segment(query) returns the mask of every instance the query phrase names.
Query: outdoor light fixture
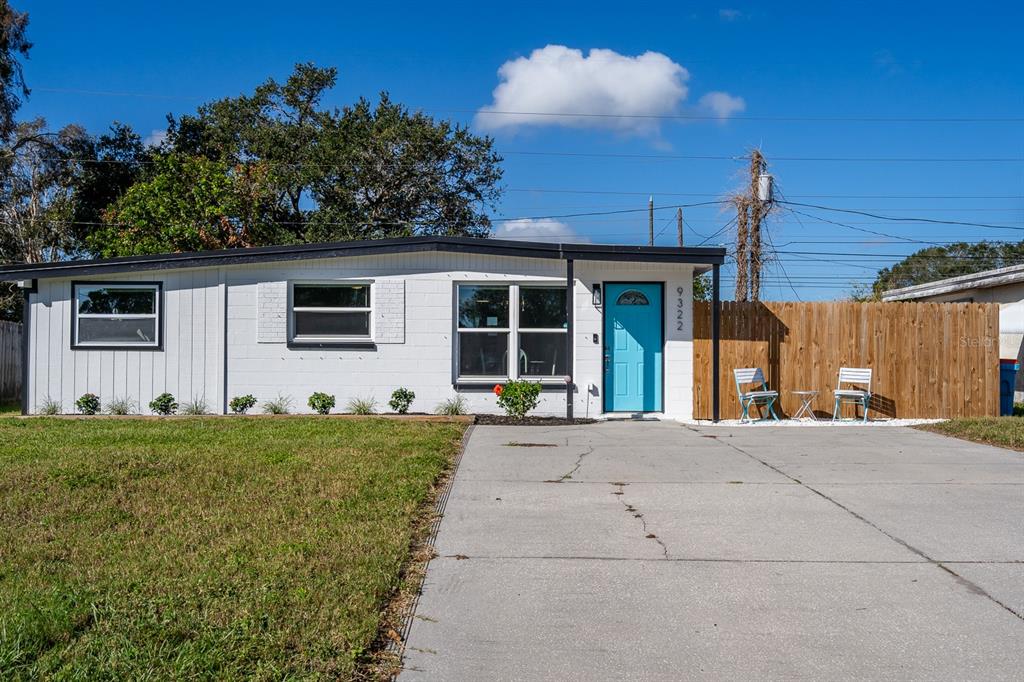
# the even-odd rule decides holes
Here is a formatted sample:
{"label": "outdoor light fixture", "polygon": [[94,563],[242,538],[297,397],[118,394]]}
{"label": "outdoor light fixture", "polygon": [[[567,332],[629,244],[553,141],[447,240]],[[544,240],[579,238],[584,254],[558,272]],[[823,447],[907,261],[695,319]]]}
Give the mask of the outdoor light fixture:
{"label": "outdoor light fixture", "polygon": [[600,282],[593,285],[593,304],[598,307],[602,305],[602,291]]}

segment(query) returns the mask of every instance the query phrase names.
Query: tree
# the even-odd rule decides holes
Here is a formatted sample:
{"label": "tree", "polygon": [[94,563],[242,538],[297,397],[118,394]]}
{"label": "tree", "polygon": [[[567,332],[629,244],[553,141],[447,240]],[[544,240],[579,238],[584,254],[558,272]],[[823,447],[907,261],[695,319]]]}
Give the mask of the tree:
{"label": "tree", "polygon": [[130,187],[144,178],[152,161],[153,153],[143,142],[140,136],[128,125],[114,122],[108,132],[98,137],[84,136],[77,140],[72,150],[79,170],[74,179],[72,212],[74,245],[77,254],[87,249],[88,237],[103,222],[106,209],[117,201]]}
{"label": "tree", "polygon": [[712,282],[707,274],[703,274],[693,277],[693,301],[710,302],[712,298]]}
{"label": "tree", "polygon": [[336,69],[301,63],[283,84],[270,78],[251,95],[225,99],[200,107],[196,114],[169,119],[167,147],[177,153],[225,162],[230,167],[259,163],[267,164],[267,187],[273,196],[262,219],[284,226],[296,241],[317,241],[433,234],[488,236],[490,227],[487,211],[500,195],[501,163],[490,138],[473,135],[468,129],[412,112],[382,94],[376,106],[364,99],[339,111],[322,108],[322,97],[336,83]]}
{"label": "tree", "polygon": [[302,236],[311,185],[322,173],[318,148],[325,125],[330,121],[332,114],[321,109],[322,96],[336,83],[336,69],[317,67],[311,64],[299,64],[283,85],[271,78],[257,88],[252,96],[223,99],[200,107],[195,115],[186,115],[177,120],[169,117],[168,144],[176,152],[199,156],[233,165],[261,162],[267,165],[269,186],[275,195],[267,218],[290,226],[296,236]]}
{"label": "tree", "polygon": [[[74,248],[71,221],[73,209],[73,180],[76,170],[72,161],[72,151],[85,134],[79,127],[69,126],[56,133],[47,132],[44,119],[17,125],[11,137],[12,144],[0,162],[0,262],[37,263],[62,259]],[[16,293],[10,286],[5,286],[0,294],[0,313],[9,318],[20,318],[20,309],[14,301]]]}
{"label": "tree", "polygon": [[500,195],[501,159],[493,150],[493,140],[473,135],[467,128],[411,112],[382,93],[375,108],[364,98],[331,121],[321,148],[323,172],[313,186],[318,209],[307,237],[310,241],[381,238],[431,234],[488,237],[491,223],[485,209],[495,204]]}
{"label": "tree", "polygon": [[172,153],[156,157],[152,176],[133,185],[103,214],[105,225],[90,233],[87,240],[90,250],[104,257],[153,253],[195,251],[250,246],[278,241],[274,226],[264,221],[264,205],[272,199],[266,188],[266,168],[261,163],[229,167],[226,162]]}
{"label": "tree", "polygon": [[972,244],[961,242],[943,246],[929,247],[918,251],[890,267],[881,269],[869,291],[856,289],[851,296],[856,300],[880,300],[885,291],[1006,266],[1024,263],[1024,242],[1004,243],[984,241]]}
{"label": "tree", "polygon": [[15,115],[23,100],[30,92],[24,80],[21,60],[27,58],[32,45],[27,39],[26,34],[29,21],[28,14],[13,9],[7,0],[0,0],[0,138],[7,140],[16,130]]}

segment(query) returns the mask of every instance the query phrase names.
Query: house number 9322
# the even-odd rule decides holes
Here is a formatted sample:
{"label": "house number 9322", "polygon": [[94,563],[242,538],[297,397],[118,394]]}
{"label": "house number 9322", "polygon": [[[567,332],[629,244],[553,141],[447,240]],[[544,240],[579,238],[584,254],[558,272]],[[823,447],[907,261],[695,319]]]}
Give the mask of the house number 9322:
{"label": "house number 9322", "polygon": [[684,296],[685,292],[685,288],[680,285],[677,289],[677,308],[676,315],[677,331],[683,331],[684,320],[685,302]]}

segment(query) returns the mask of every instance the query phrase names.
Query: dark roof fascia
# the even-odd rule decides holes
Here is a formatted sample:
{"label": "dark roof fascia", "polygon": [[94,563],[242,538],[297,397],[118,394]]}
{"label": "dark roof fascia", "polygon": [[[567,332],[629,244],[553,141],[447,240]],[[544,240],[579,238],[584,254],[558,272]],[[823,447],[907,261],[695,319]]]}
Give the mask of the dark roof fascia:
{"label": "dark roof fascia", "polygon": [[515,257],[604,261],[669,263],[704,265],[724,264],[725,249],[702,247],[666,247],[528,242],[464,237],[415,237],[409,238],[245,248],[198,252],[121,257],[105,259],[0,266],[0,282],[34,278],[44,279],[77,276],[231,265],[239,265],[309,259],[424,252],[442,252]]}

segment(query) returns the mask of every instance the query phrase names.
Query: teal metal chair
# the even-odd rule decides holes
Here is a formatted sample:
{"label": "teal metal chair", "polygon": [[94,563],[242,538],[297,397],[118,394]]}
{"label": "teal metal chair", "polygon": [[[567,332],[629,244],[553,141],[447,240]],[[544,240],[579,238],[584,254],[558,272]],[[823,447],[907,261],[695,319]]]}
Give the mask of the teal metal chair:
{"label": "teal metal chair", "polygon": [[[777,422],[778,418],[773,407],[778,398],[778,392],[768,389],[763,372],[760,368],[733,369],[737,393],[742,408],[741,423],[753,421],[750,417],[749,412],[751,406],[757,406],[761,415],[760,422],[769,419],[764,414],[765,409],[771,418]],[[752,384],[760,389],[744,392],[743,387]]]}
{"label": "teal metal chair", "polygon": [[[848,368],[844,367],[839,370],[837,388],[834,392],[835,401],[832,422],[841,419],[841,406],[844,402],[854,404],[855,408],[854,418],[856,418],[856,405],[861,404],[863,412],[862,421],[866,423],[868,416],[868,411],[871,394],[870,388],[872,376],[872,370],[868,368]],[[866,386],[866,389],[852,388],[843,389],[843,383],[858,386]]]}

